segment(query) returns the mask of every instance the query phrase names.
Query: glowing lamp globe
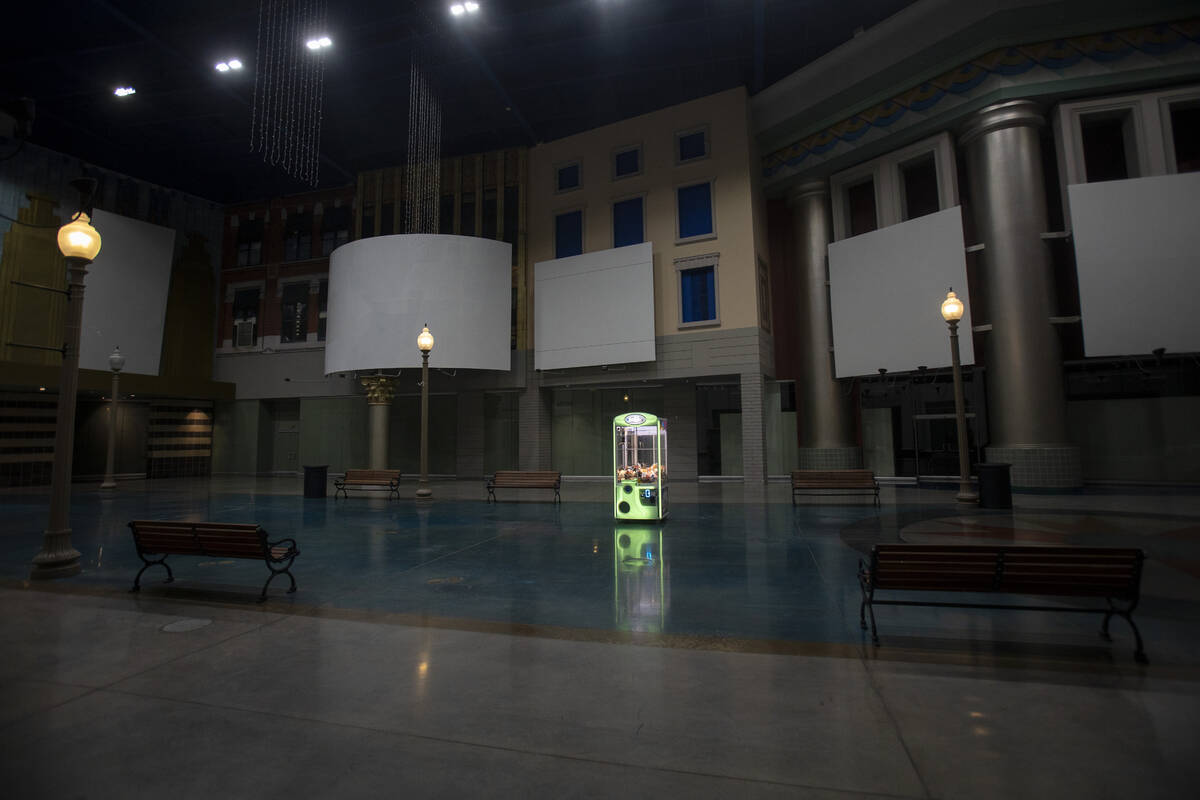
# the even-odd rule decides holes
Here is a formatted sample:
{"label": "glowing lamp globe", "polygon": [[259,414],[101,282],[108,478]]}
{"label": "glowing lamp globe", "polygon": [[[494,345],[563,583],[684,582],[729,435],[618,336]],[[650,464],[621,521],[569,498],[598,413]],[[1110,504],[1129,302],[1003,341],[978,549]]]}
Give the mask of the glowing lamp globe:
{"label": "glowing lamp globe", "polygon": [[946,322],[956,322],[962,318],[964,310],[963,304],[952,289],[947,295],[941,306],[941,314]]}
{"label": "glowing lamp globe", "polygon": [[434,338],[426,324],[417,339],[418,349],[423,353],[427,354],[432,351],[434,344]]}
{"label": "glowing lamp globe", "polygon": [[120,352],[119,347],[115,347],[113,352],[108,357],[109,368],[114,372],[118,372],[123,369],[127,358]]}
{"label": "glowing lamp globe", "polygon": [[90,218],[86,213],[80,212],[76,217],[59,229],[57,237],[57,243],[63,255],[69,258],[78,258],[92,261],[98,254],[101,247],[101,236],[90,223]]}

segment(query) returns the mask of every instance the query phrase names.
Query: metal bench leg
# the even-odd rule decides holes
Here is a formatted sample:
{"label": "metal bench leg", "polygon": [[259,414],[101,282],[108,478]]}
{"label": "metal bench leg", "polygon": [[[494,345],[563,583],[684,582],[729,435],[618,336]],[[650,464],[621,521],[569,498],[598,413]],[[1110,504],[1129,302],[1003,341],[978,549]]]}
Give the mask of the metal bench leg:
{"label": "metal bench leg", "polygon": [[497,502],[494,492],[494,488],[488,487],[487,492],[488,490],[488,497],[487,502]]}
{"label": "metal bench leg", "polygon": [[1100,636],[1107,641],[1113,641],[1109,632],[1109,622],[1114,613],[1111,609],[1106,612],[1100,630]]}
{"label": "metal bench leg", "polygon": [[144,565],[137,574],[134,584],[130,591],[133,593],[140,591],[140,579],[142,575],[150,566],[161,565],[165,567],[168,573],[168,578],[163,582],[167,583],[174,582],[173,573],[169,565],[165,563],[166,555],[162,559],[155,561],[148,560],[143,557]]}
{"label": "metal bench leg", "polygon": [[1144,651],[1143,641],[1140,632],[1129,613],[1121,614],[1129,624],[1135,634],[1136,646],[1134,657],[1137,662],[1143,664],[1148,664],[1148,658]]}
{"label": "metal bench leg", "polygon": [[289,570],[282,570],[278,571],[272,570],[272,574],[267,580],[263,587],[260,597],[257,602],[261,603],[265,601],[267,596],[267,589],[274,578],[280,575],[287,575],[291,583],[290,588],[286,591],[293,594],[297,589],[294,577]]}

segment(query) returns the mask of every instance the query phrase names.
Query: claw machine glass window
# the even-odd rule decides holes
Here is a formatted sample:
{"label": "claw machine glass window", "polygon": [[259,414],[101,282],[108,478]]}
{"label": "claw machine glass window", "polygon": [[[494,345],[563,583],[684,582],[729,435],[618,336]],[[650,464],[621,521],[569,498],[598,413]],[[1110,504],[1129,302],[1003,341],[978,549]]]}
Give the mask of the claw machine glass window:
{"label": "claw machine glass window", "polygon": [[667,517],[667,436],[666,421],[649,413],[626,413],[613,418],[614,517],[619,520],[660,520]]}

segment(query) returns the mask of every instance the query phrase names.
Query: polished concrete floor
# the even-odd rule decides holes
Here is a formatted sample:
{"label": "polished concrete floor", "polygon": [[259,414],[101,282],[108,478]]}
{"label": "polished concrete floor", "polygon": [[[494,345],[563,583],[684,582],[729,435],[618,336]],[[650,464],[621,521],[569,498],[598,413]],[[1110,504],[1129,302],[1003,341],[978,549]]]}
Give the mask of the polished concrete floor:
{"label": "polished concrete floor", "polygon": [[[1017,494],[1012,513],[959,506],[950,492],[886,487],[879,510],[867,498],[806,498],[794,509],[784,484],[749,490],[733,483],[675,485],[669,521],[655,526],[613,524],[603,483],[567,482],[560,507],[538,491],[500,493],[501,503],[485,504],[480,482],[438,482],[432,504],[378,497],[303,499],[298,477],[189,479],[123,483],[113,492],[77,485],[72,504],[73,541],[84,557],[80,576],[47,583],[26,580],[47,514],[46,491],[0,491],[0,792],[10,797],[650,797],[1175,798],[1193,796],[1200,769],[1200,490],[1109,488],[1062,495]],[[881,647],[872,646],[859,627],[855,567],[873,542],[896,540],[1134,545],[1149,555],[1137,619],[1151,663],[1134,662],[1132,633],[1116,619],[1111,644],[1097,637],[1098,615],[880,607]],[[267,571],[252,562],[175,557],[173,584],[155,567],[136,596],[127,591],[140,564],[125,525],[136,518],[250,521],[300,542],[295,595],[276,580],[264,605],[254,603]]]}

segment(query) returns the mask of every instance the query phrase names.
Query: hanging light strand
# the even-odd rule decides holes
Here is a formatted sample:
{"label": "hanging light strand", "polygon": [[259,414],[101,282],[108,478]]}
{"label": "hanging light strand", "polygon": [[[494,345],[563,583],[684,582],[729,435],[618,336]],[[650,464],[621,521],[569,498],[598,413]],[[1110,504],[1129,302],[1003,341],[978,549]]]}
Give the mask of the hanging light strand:
{"label": "hanging light strand", "polygon": [[421,66],[421,54],[414,49],[411,57],[410,72],[408,130],[405,181],[405,228],[408,233],[436,233],[438,229],[438,201],[440,192],[441,108],[432,85]]}
{"label": "hanging light strand", "polygon": [[260,0],[255,86],[252,107],[250,151],[261,153],[264,161],[305,182],[315,185],[319,183],[319,153],[324,91],[324,57],[305,46],[306,37],[325,36],[328,4],[326,0]]}

